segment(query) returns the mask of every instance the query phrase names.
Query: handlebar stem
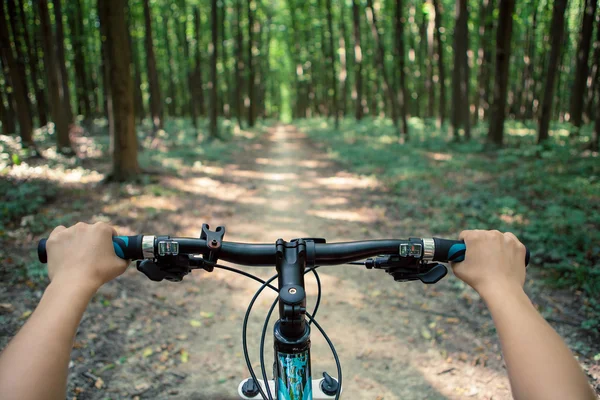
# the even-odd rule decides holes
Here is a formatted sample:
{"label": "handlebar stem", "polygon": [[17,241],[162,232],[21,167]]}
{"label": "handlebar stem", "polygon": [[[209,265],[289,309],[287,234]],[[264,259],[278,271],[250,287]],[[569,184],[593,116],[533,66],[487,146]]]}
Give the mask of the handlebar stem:
{"label": "handlebar stem", "polygon": [[279,299],[279,310],[281,325],[281,333],[286,337],[293,339],[299,338],[305,334],[306,326],[306,321],[305,317],[306,309],[306,299],[304,281],[304,271],[306,267],[306,243],[303,239],[287,242],[282,239],[278,239],[276,243],[276,267],[278,274]]}

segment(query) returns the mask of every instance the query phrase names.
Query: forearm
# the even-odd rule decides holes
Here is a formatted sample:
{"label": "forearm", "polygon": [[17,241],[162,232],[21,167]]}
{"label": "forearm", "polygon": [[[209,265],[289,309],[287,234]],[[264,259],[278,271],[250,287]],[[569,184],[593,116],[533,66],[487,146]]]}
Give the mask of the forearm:
{"label": "forearm", "polygon": [[47,288],[38,306],[27,322],[0,355],[0,398],[25,400],[32,399],[65,399],[68,367],[73,341],[80,321],[87,305],[95,290],[67,283],[52,282]]}
{"label": "forearm", "polygon": [[507,289],[497,288],[484,297],[493,318],[500,340],[514,398],[518,400],[555,400],[569,399],[578,400],[597,399],[579,365],[561,338],[539,314],[521,287]]}

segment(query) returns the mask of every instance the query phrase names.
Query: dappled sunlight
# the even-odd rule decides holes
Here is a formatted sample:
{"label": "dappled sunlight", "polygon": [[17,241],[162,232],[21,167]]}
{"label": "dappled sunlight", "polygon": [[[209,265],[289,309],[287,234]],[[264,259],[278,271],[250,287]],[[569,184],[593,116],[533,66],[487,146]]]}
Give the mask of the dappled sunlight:
{"label": "dappled sunlight", "polygon": [[535,129],[521,128],[508,128],[507,130],[506,128],[506,133],[511,136],[519,136],[521,137],[533,135],[537,134]]}
{"label": "dappled sunlight", "polygon": [[320,185],[330,188],[340,190],[364,189],[368,188],[372,189],[378,187],[379,183],[376,179],[372,178],[346,174],[339,174],[336,176],[324,178],[318,178],[313,180]]}
{"label": "dappled sunlight", "polygon": [[363,208],[355,211],[347,210],[308,210],[307,214],[326,219],[342,221],[372,223],[384,217],[382,213],[372,209]]}
{"label": "dappled sunlight", "polygon": [[315,199],[314,198],[313,203],[317,205],[332,206],[337,206],[346,204],[350,201],[345,197],[323,197],[321,198]]}
{"label": "dappled sunlight", "polygon": [[426,156],[431,159],[437,161],[447,161],[452,160],[453,156],[450,154],[446,153],[430,152],[425,152]]}
{"label": "dappled sunlight", "polygon": [[250,192],[248,189],[236,184],[218,181],[212,179],[207,177],[197,178],[192,178],[184,180],[176,178],[167,177],[164,182],[167,187],[173,188],[182,191],[182,192],[193,193],[223,201],[235,201],[242,196]]}

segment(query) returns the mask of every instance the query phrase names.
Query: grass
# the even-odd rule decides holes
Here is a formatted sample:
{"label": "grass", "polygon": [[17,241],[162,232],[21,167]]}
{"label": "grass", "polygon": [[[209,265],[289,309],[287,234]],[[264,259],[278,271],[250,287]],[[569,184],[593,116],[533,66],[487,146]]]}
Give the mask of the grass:
{"label": "grass", "polygon": [[[584,150],[592,127],[585,127],[577,139],[568,139],[568,125],[554,124],[549,143],[543,146],[535,145],[535,124],[507,123],[505,148],[487,152],[484,141],[487,128],[484,124],[475,128],[473,141],[465,142],[450,141],[445,130],[437,130],[432,121],[410,119],[411,141],[405,144],[399,144],[397,133],[390,121],[384,119],[344,120],[336,131],[330,119],[296,120],[297,125],[318,143],[324,143],[331,157],[357,173],[376,177],[392,190],[404,212],[412,210],[427,221],[430,231],[437,235],[454,235],[462,229],[495,229],[514,232],[531,249],[533,265],[543,268],[541,273],[550,285],[585,292],[588,311],[595,309],[594,315],[600,314],[600,305],[597,300],[600,295],[600,156]],[[590,323],[600,323],[599,319],[592,319]]]}

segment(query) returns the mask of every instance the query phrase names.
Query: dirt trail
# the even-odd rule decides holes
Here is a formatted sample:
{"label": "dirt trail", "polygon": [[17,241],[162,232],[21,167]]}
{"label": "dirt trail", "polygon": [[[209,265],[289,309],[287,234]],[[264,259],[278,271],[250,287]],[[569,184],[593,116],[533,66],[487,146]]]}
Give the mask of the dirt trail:
{"label": "dirt trail", "polygon": [[[358,266],[321,267],[323,298],[317,318],[336,346],[343,367],[344,399],[500,399],[511,398],[490,319],[482,303],[451,276],[432,288],[418,283],[397,283],[381,271],[370,271]],[[241,349],[241,327],[246,307],[258,285],[244,277],[224,271],[195,272],[179,284],[150,282],[132,268],[124,277],[102,289],[99,296],[110,300],[111,311],[104,310],[101,301],[93,304],[78,336],[79,349],[75,349],[72,376],[81,377],[90,367],[103,372],[101,389],[87,388],[78,398],[119,398],[236,399],[238,382],[248,376]],[[158,211],[153,217],[120,223],[134,231],[197,236],[203,222],[227,225],[226,241],[274,242],[277,238],[322,237],[335,241],[430,235],[401,220],[397,213],[381,205],[386,192],[375,181],[350,174],[328,161],[327,155],[291,126],[278,126],[236,158],[235,163],[225,168],[208,167],[190,172],[180,177],[163,178],[161,184],[173,193],[159,197],[139,197],[136,204],[147,202]],[[250,357],[258,368],[258,345],[263,319],[275,295],[268,293],[257,302],[249,328]],[[335,364],[326,343],[315,328],[313,332],[312,371],[315,377],[326,371],[335,376]],[[307,281],[310,309],[316,293],[314,279],[310,276]],[[271,370],[272,350],[269,336],[266,348],[267,371]],[[254,272],[263,277],[271,276],[273,269],[266,269]],[[106,369],[107,364],[122,356],[120,362]]]}

